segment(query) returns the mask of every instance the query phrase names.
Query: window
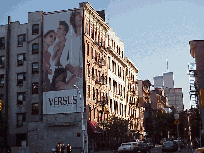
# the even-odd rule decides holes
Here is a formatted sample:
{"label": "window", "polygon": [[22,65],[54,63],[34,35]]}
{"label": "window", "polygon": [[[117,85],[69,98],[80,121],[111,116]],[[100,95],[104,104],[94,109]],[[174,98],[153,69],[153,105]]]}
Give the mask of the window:
{"label": "window", "polygon": [[22,35],[18,35],[18,47],[22,47],[23,46],[23,42],[27,41],[26,40],[25,36],[26,38],[26,35],[24,34]]}
{"label": "window", "polygon": [[94,25],[93,25],[91,38],[94,40]]}
{"label": "window", "polygon": [[16,134],[16,147],[21,147],[21,145],[22,141],[26,141],[26,147],[28,143],[27,142],[27,134],[25,133],[22,134]]}
{"label": "window", "polygon": [[32,27],[32,35],[40,34],[39,33],[39,24],[34,24]]}
{"label": "window", "polygon": [[32,106],[32,115],[38,115],[39,112],[38,103],[33,103]]}
{"label": "window", "polygon": [[17,127],[22,127],[23,126],[23,122],[26,122],[26,113],[17,113]]}
{"label": "window", "polygon": [[95,100],[95,90],[93,86],[93,100]]}
{"label": "window", "polygon": [[23,81],[27,80],[26,79],[26,73],[18,73],[17,76],[17,85],[19,86],[23,86]]}
{"label": "window", "polygon": [[5,64],[5,56],[0,56],[0,68],[4,68]]}
{"label": "window", "polygon": [[108,36],[108,47],[109,45],[109,40],[110,42],[109,34]]}
{"label": "window", "polygon": [[91,49],[91,55],[92,59],[94,59],[93,52],[93,46]]}
{"label": "window", "polygon": [[109,76],[109,87],[111,91],[111,78]]}
{"label": "window", "polygon": [[87,41],[87,56],[89,56],[89,43]]}
{"label": "window", "polygon": [[32,83],[32,94],[38,94],[38,83],[36,82],[37,83]]}
{"label": "window", "polygon": [[26,61],[25,53],[21,54],[18,54],[17,57],[17,64],[18,66],[22,66],[24,62],[25,61]]}
{"label": "window", "polygon": [[86,26],[85,31],[88,35],[88,23],[86,21]]}
{"label": "window", "polygon": [[33,63],[32,64],[32,72],[33,74],[38,73],[39,73],[39,63],[37,62]]}
{"label": "window", "polygon": [[19,92],[18,94],[17,92],[17,105],[23,105],[23,101],[25,101],[25,94],[27,93],[23,92]]}
{"label": "window", "polygon": [[95,49],[95,60],[97,63],[97,51]]}
{"label": "window", "polygon": [[108,57],[108,69],[110,69],[110,65],[111,65],[110,61],[110,57]]}
{"label": "window", "polygon": [[4,87],[4,74],[0,74],[0,87]]}
{"label": "window", "polygon": [[0,38],[0,49],[5,49],[5,37],[1,37],[3,38]]}
{"label": "window", "polygon": [[39,50],[39,44],[38,43],[34,43],[32,46],[32,54],[38,54]]}

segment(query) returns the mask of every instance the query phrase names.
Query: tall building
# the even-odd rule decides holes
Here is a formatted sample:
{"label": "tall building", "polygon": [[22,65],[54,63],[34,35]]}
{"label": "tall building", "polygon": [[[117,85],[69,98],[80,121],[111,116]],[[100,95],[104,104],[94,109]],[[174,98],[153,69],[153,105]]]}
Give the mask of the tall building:
{"label": "tall building", "polygon": [[164,89],[167,88],[174,88],[174,83],[173,72],[165,72],[167,73],[163,73],[163,79],[164,85],[163,83]]}
{"label": "tall building", "polygon": [[157,88],[174,88],[174,83],[173,72],[166,72],[162,74],[164,75],[162,76],[157,76],[153,77],[154,83],[154,87]]}
{"label": "tall building", "polygon": [[[173,72],[166,72],[162,74],[164,75],[162,76],[157,76],[153,78],[154,80],[154,87],[157,88],[157,87],[165,89],[164,90],[164,97],[165,95],[168,99],[168,106],[170,107],[174,106],[174,108],[178,111],[180,111],[184,109],[183,106],[184,108],[183,101],[183,97],[182,88],[174,88],[174,79]],[[166,107],[166,104],[165,105]]]}
{"label": "tall building", "polygon": [[104,123],[108,121],[109,117],[113,114],[129,121],[129,130],[143,132],[142,125],[138,119],[140,111],[139,107],[137,81],[137,76],[138,70],[131,60],[124,56],[124,46],[122,42],[110,27],[105,21],[105,11],[95,11],[88,2],[79,3],[79,8],[74,9],[50,12],[37,11],[28,13],[28,23],[24,24],[18,22],[10,22],[10,16],[8,19],[8,24],[0,27],[0,99],[3,100],[4,106],[3,112],[8,123],[7,137],[7,141],[13,152],[18,152],[22,149],[27,152],[42,152],[47,153],[57,146],[60,149],[64,149],[63,145],[71,144],[73,152],[78,152],[92,150],[99,148],[102,143],[108,142],[110,136],[104,129]]}
{"label": "tall building", "polygon": [[184,110],[183,97],[183,95],[182,88],[168,88],[164,89],[164,91],[165,96],[169,97],[168,98],[168,102],[170,107],[172,107],[172,106],[179,112]]}
{"label": "tall building", "polygon": [[163,87],[163,76],[157,76],[153,77],[154,82],[154,86],[155,88],[159,88]]}

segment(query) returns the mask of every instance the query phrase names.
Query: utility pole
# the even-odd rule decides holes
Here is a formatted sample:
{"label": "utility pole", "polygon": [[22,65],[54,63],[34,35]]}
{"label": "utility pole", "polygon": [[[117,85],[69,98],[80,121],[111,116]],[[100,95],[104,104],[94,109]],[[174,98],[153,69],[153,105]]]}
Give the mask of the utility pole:
{"label": "utility pole", "polygon": [[177,134],[178,146],[178,150],[180,153],[181,149],[180,148],[180,144],[179,139],[180,141],[179,134],[179,126],[178,126],[180,123],[179,118],[179,114],[177,113],[178,114],[174,114],[174,116],[176,120],[175,119],[174,124],[178,125],[177,126]]}

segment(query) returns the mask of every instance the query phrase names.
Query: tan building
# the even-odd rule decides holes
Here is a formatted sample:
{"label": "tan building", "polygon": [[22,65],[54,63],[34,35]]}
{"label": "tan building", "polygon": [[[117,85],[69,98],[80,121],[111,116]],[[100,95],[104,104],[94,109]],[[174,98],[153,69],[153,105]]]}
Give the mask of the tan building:
{"label": "tan building", "polygon": [[164,90],[161,88],[155,88],[155,90],[152,90],[151,93],[151,107],[156,110],[164,110],[164,108],[169,104],[165,104],[168,103],[168,99],[164,94]]}
{"label": "tan building", "polygon": [[204,108],[202,95],[204,94],[200,93],[201,89],[203,90],[204,86],[204,71],[203,66],[204,68],[204,63],[203,59],[204,51],[203,46],[204,40],[191,40],[193,41],[189,41],[190,49],[190,55],[194,58],[195,58],[196,67],[196,71],[195,69],[191,72],[194,77],[194,80],[191,81],[192,84],[189,85],[191,85],[190,89],[191,95],[190,95],[192,100],[193,97],[199,107],[201,115],[202,127],[202,133],[204,133]]}
{"label": "tan building", "polygon": [[137,117],[138,123],[139,125],[137,130],[140,132],[141,137],[144,137],[145,135],[144,122],[145,114],[144,114],[146,106],[147,107],[151,107],[151,93],[150,89],[151,83],[149,80],[137,80],[138,84],[139,100],[138,107],[139,111],[138,115],[140,116]]}
{"label": "tan building", "polygon": [[[138,119],[143,117],[140,114],[138,91],[138,89],[137,74],[139,70],[138,69],[134,64],[129,58],[125,57],[126,63],[127,63],[126,74],[126,98],[127,110],[126,110],[128,117],[127,115],[127,119],[131,122],[130,123],[129,129],[133,132],[134,135],[138,134],[138,128],[140,132],[141,130],[141,135],[143,130],[142,122],[144,121],[141,121]],[[140,138],[138,135],[137,136],[137,138]]]}

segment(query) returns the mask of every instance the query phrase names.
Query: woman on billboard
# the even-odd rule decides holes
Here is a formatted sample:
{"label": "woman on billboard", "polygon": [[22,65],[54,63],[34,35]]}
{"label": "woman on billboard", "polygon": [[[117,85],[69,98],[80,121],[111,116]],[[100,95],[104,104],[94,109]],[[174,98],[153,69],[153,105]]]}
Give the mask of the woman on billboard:
{"label": "woman on billboard", "polygon": [[81,35],[82,27],[82,16],[83,18],[82,14],[82,10],[74,10],[71,15],[70,19],[70,23],[72,26],[74,30],[76,37],[80,36]]}
{"label": "woman on billboard", "polygon": [[43,37],[43,90],[45,91],[49,91],[51,87],[50,83],[50,79],[48,78],[48,74],[52,75],[52,69],[50,68],[51,66],[50,61],[51,55],[48,51],[48,48],[53,45],[53,44],[56,40],[56,32],[54,30],[50,30],[46,32]]}

